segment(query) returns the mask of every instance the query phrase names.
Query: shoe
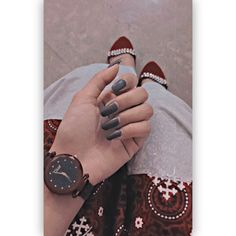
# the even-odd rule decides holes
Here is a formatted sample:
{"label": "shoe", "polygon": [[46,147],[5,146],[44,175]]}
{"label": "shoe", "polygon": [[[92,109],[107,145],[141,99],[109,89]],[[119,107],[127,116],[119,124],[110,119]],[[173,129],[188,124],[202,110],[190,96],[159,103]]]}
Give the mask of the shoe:
{"label": "shoe", "polygon": [[168,87],[166,78],[162,70],[159,65],[155,62],[153,61],[151,61],[147,63],[142,70],[142,72],[140,74],[138,86],[141,86],[143,80],[148,79],[150,79],[160,84],[167,89]]}
{"label": "shoe", "polygon": [[136,54],[131,42],[130,41],[129,39],[124,36],[121,37],[115,41],[107,55],[107,61],[109,64],[109,59],[110,61],[111,57],[118,56],[122,54],[129,54],[133,56],[135,61],[136,59]]}

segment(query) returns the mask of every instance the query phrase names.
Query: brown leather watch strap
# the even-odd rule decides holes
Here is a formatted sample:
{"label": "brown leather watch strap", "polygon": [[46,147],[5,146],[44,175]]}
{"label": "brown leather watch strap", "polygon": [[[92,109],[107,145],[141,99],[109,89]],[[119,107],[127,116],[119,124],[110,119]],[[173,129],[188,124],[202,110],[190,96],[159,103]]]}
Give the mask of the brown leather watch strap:
{"label": "brown leather watch strap", "polygon": [[81,192],[80,192],[79,196],[85,200],[86,201],[92,193],[94,188],[94,187],[88,180],[85,186]]}
{"label": "brown leather watch strap", "polygon": [[79,196],[85,200],[89,199],[88,198],[91,194],[93,190],[94,186],[90,183],[88,177],[89,179],[89,175],[87,174],[86,174],[83,176],[83,180],[82,178],[81,183],[86,183],[81,187],[83,188],[80,188],[72,193],[72,197],[75,198],[78,196]]}

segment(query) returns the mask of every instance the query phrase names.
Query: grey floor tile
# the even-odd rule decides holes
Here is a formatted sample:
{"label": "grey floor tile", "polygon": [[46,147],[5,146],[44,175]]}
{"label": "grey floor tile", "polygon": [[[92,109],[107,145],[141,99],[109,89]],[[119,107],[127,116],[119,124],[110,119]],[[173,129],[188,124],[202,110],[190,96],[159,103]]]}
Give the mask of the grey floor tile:
{"label": "grey floor tile", "polygon": [[44,23],[45,27],[45,87],[71,70],[79,66],[97,62],[106,62],[106,54],[111,45],[119,36],[124,35],[131,39],[137,52],[137,70],[140,71],[144,64],[150,60],[155,60],[163,69],[170,84],[169,89],[175,94],[180,97],[191,106],[192,102],[192,24],[191,16],[192,14],[192,1],[188,0],[149,0],[145,1],[129,0],[72,0],[68,1],[62,0],[45,0],[45,19]]}

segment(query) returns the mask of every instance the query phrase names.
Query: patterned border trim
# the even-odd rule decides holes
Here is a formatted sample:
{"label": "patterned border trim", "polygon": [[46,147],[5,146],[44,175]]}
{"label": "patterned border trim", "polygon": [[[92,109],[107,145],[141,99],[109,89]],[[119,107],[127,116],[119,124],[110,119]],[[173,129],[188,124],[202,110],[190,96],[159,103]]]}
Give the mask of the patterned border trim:
{"label": "patterned border trim", "polygon": [[117,230],[115,234],[115,236],[119,236],[118,235],[122,230],[124,227],[123,223]]}
{"label": "patterned border trim", "polygon": [[57,127],[54,126],[50,120],[46,121],[48,122],[49,127],[55,131],[57,131]]}
{"label": "patterned border trim", "polygon": [[102,181],[98,187],[95,192],[94,191],[92,195],[96,195],[100,190],[104,184],[104,181]]}

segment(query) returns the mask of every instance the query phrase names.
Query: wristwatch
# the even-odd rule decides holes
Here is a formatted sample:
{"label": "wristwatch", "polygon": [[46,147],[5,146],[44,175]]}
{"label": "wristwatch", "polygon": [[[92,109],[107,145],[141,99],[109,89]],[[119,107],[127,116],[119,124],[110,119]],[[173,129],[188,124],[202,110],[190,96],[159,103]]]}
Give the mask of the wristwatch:
{"label": "wristwatch", "polygon": [[74,198],[78,196],[82,197],[85,201],[89,197],[93,190],[93,185],[89,181],[89,174],[83,174],[83,169],[81,164],[79,160],[76,156],[68,154],[61,154],[57,155],[56,152],[49,152],[45,154],[44,161],[44,180],[46,185],[50,191],[56,194],[61,195],[69,195],[71,194]]}

